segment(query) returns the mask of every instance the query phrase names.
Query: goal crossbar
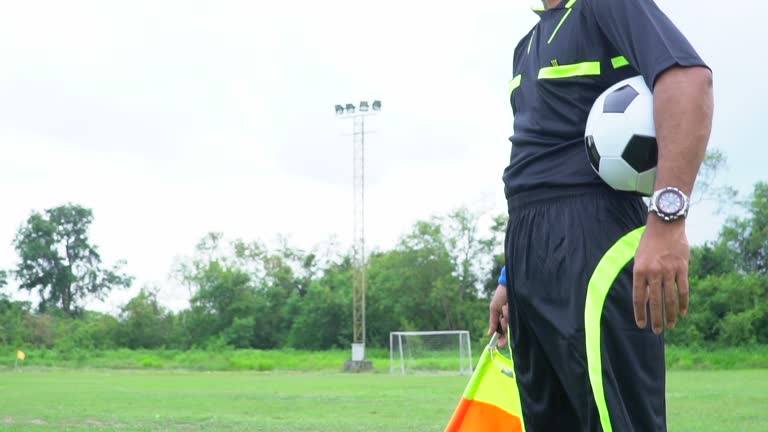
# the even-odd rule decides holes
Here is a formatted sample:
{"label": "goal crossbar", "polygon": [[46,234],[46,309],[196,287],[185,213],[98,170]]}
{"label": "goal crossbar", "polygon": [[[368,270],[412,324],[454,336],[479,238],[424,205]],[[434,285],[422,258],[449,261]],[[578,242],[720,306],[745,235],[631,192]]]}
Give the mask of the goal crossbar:
{"label": "goal crossbar", "polygon": [[450,331],[401,331],[391,332],[390,335],[417,335],[415,336],[422,335],[433,335],[456,334],[464,334],[469,335],[469,331],[459,330],[452,330]]}
{"label": "goal crossbar", "polygon": [[[401,374],[405,375],[405,362],[403,346],[403,336],[420,336],[443,335],[459,335],[459,368],[462,375],[465,371],[463,362],[467,359],[468,371],[470,375],[473,371],[472,354],[469,330],[447,330],[443,331],[398,331],[390,332],[390,373],[395,374],[395,351],[398,350],[400,366],[399,369]],[[464,350],[466,346],[466,358]]]}

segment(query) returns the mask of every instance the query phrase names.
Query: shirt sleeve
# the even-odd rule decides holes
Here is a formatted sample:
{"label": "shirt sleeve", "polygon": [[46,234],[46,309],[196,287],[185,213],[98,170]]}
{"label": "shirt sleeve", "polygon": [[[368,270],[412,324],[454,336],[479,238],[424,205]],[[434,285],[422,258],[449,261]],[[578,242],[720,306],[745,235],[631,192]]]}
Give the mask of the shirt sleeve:
{"label": "shirt sleeve", "polygon": [[614,46],[644,78],[649,87],[653,89],[657,78],[666,70],[675,66],[691,67],[696,66],[707,66],[686,38],[674,24],[659,8],[653,0],[586,0],[587,6],[603,34]]}
{"label": "shirt sleeve", "polygon": [[505,286],[507,286],[507,279],[506,266],[502,267],[498,281],[499,284]]}

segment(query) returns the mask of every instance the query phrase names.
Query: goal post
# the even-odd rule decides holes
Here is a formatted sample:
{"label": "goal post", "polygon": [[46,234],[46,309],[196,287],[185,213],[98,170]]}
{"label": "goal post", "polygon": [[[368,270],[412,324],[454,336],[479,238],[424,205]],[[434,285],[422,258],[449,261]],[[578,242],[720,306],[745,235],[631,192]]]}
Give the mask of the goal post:
{"label": "goal post", "polygon": [[403,375],[423,372],[454,371],[462,374],[472,374],[473,369],[471,345],[469,331],[463,330],[447,330],[445,331],[396,331],[390,333],[390,373]]}

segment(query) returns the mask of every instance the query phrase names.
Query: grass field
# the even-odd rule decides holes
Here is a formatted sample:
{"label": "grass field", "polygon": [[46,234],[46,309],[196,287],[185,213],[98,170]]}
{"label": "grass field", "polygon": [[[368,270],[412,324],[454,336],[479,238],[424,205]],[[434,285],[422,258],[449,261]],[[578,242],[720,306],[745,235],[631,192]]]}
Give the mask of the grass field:
{"label": "grass field", "polygon": [[[181,369],[205,371],[302,371],[329,372],[338,371],[345,360],[349,358],[349,350],[310,351],[284,350],[236,350],[228,348],[205,350],[130,350],[126,349],[108,350],[77,349],[69,351],[51,349],[25,348],[27,356],[24,365],[32,367],[67,368],[72,369],[165,369],[176,370]],[[768,346],[708,349],[667,346],[666,351],[667,368],[673,370],[730,369],[768,369]],[[417,369],[459,371],[457,350],[434,355],[421,354],[408,366]],[[366,350],[367,358],[371,359],[378,371],[389,371],[389,350],[376,348]],[[15,364],[16,347],[0,347],[0,371]],[[473,355],[476,362],[484,346],[476,342]]]}
{"label": "grass field", "polygon": [[[444,375],[396,376],[380,373],[354,375],[323,373],[128,371],[90,370],[25,370],[21,372],[0,371],[0,430],[7,431],[170,431],[175,430],[339,432],[366,431],[441,431],[451,414],[468,377]],[[668,394],[669,430],[673,432],[759,432],[768,431],[768,370],[748,371],[675,371],[669,373]]]}

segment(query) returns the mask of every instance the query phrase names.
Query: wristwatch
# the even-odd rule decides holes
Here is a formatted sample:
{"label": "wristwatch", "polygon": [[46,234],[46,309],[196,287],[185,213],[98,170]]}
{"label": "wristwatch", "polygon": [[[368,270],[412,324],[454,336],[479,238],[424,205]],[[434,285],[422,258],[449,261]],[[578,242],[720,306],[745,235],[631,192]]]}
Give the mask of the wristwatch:
{"label": "wristwatch", "polygon": [[674,187],[665,187],[654,192],[650,198],[649,213],[654,212],[663,220],[669,222],[686,217],[689,209],[689,199],[687,195],[679,189]]}

